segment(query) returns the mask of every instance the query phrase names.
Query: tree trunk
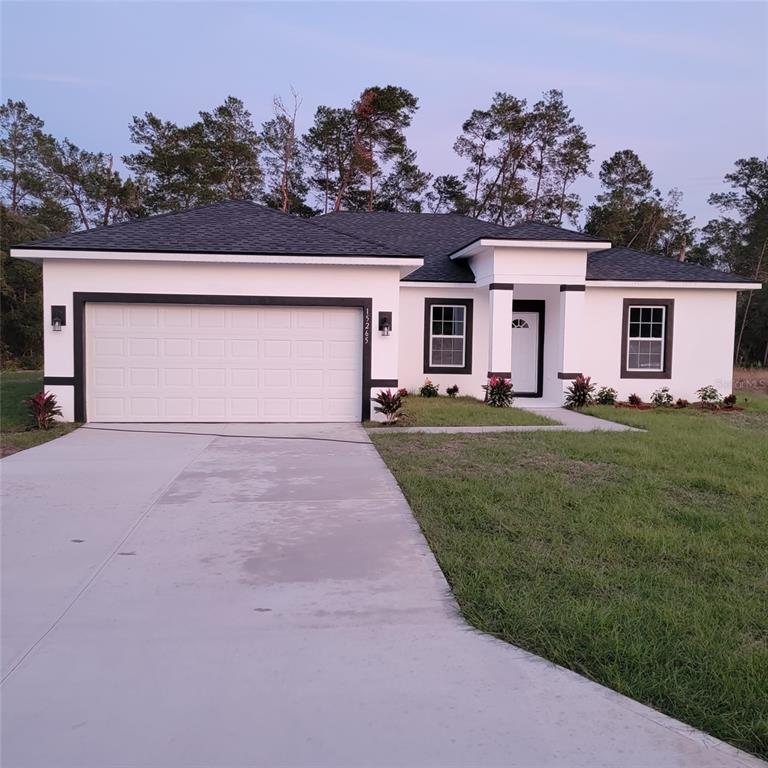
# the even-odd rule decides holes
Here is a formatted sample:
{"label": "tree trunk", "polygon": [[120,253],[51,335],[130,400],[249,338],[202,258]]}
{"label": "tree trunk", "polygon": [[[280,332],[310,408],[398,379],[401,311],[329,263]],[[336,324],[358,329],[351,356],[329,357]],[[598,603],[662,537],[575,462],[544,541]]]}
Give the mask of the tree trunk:
{"label": "tree trunk", "polygon": [[[752,298],[752,291],[750,291],[748,295],[747,301],[738,336],[734,356],[734,364],[736,364],[739,358],[743,335],[746,325]],[[758,260],[755,271],[755,280],[759,280],[760,271],[768,242],[768,238],[763,244]]]}
{"label": "tree trunk", "polygon": [[369,176],[369,191],[368,210],[372,212],[373,208],[374,192],[373,193],[374,186],[373,182],[374,172],[374,150],[373,141],[372,137],[369,141],[369,161],[370,165]]}
{"label": "tree trunk", "polygon": [[539,167],[537,177],[537,183],[533,201],[533,205],[529,213],[528,217],[529,221],[534,219],[538,208],[538,203],[543,175],[544,169],[544,153],[542,149],[539,154]]}

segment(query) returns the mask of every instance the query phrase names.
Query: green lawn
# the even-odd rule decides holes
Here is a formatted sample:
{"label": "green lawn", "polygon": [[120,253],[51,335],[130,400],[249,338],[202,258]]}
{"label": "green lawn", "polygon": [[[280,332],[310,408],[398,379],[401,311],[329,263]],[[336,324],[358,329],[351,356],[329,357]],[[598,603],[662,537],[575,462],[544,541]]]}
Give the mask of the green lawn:
{"label": "green lawn", "polygon": [[33,422],[23,402],[24,399],[34,394],[42,389],[42,371],[30,371],[8,372],[2,371],[0,375],[0,457],[43,443],[72,431],[76,425],[65,422],[48,430],[31,429]]}
{"label": "green lawn", "polygon": [[647,433],[513,433],[445,435],[374,433],[373,440],[400,483],[469,623],[554,661],[740,747],[768,758],[768,425],[768,396],[751,394],[745,412],[717,413],[687,410],[636,411],[599,406],[590,412],[647,429]]}
{"label": "green lawn", "polygon": [[[402,426],[482,426],[539,425],[556,424],[557,422],[518,408],[494,408],[473,397],[463,397],[450,398],[446,396],[431,398],[424,398],[417,395],[410,395],[404,398],[403,414],[398,423]],[[367,422],[366,427],[380,427],[385,426],[380,422]]]}

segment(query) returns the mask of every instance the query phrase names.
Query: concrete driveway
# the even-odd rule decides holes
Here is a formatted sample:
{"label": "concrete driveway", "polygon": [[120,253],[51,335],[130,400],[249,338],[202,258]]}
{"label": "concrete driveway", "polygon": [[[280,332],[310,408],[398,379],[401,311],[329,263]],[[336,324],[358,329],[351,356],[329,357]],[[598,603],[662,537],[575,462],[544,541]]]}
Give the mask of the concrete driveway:
{"label": "concrete driveway", "polygon": [[396,483],[358,425],[197,425],[166,427],[186,434],[156,434],[138,427],[90,428],[2,460],[3,506],[2,607],[3,611],[2,762],[4,768],[243,766],[612,766],[742,766],[762,763],[584,679],[467,627]]}

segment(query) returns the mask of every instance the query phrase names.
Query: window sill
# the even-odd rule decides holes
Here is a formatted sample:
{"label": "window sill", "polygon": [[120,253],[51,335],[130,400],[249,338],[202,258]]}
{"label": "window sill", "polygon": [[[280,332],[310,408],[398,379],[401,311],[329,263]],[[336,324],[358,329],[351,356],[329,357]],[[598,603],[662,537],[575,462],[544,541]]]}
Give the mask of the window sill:
{"label": "window sill", "polygon": [[622,370],[620,376],[621,379],[671,379],[671,371],[632,371]]}
{"label": "window sill", "polygon": [[424,366],[423,372],[426,374],[444,374],[467,375],[472,373],[471,365],[460,367],[429,366]]}

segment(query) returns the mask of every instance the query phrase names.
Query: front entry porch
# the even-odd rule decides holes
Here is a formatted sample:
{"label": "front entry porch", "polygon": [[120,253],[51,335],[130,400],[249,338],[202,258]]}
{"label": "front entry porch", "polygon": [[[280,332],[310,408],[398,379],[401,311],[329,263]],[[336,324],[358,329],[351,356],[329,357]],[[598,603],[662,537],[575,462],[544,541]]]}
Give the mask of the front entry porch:
{"label": "front entry porch", "polygon": [[489,284],[489,359],[488,376],[496,375],[511,378],[517,401],[521,406],[528,402],[534,405],[562,406],[564,392],[576,375],[582,372],[580,366],[585,291],[584,285],[522,284]]}

